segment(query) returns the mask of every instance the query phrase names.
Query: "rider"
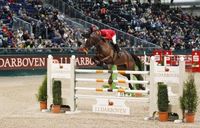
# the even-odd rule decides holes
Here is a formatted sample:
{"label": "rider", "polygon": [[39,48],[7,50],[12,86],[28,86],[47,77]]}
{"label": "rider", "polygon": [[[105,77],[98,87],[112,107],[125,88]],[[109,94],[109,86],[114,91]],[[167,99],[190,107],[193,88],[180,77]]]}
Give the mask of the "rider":
{"label": "rider", "polygon": [[116,41],[116,32],[114,30],[110,29],[100,29],[96,26],[91,26],[90,31],[90,33],[95,32],[99,35],[103,37],[105,39],[112,42],[111,44],[113,45],[115,51],[118,53],[120,52],[120,49]]}

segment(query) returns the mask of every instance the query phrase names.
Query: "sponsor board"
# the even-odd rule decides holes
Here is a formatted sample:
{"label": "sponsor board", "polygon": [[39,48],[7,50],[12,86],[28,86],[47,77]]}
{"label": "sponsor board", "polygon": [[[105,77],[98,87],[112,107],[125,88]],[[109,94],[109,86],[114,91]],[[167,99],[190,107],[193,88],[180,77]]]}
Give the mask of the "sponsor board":
{"label": "sponsor board", "polygon": [[93,105],[93,112],[98,113],[116,114],[125,115],[130,115],[130,108],[125,105],[125,100],[117,99],[110,99],[98,98],[96,99],[97,103],[96,105]]}
{"label": "sponsor board", "polygon": [[[32,69],[30,70],[39,69],[46,69],[47,65],[47,56],[49,55],[3,55],[5,56],[0,56],[0,69],[1,71],[8,70],[15,70]],[[92,60],[92,55],[86,56],[78,55],[76,58],[76,64],[78,68],[98,68]],[[200,60],[198,57],[184,56],[186,63],[186,69],[188,69],[192,67],[196,70],[194,71],[199,71]],[[55,59],[55,62],[64,63],[69,63],[71,55],[63,55],[59,54],[61,55],[53,55]],[[178,61],[181,55],[179,56],[174,55],[176,56],[172,57],[171,56],[170,63],[173,65],[178,65]],[[143,63],[144,61],[144,56],[138,56]],[[150,56],[147,56],[146,61],[149,62],[150,62]],[[157,58],[158,60],[160,57],[160,55],[158,55]]]}
{"label": "sponsor board", "polygon": [[[28,69],[46,69],[47,65],[47,56],[15,56],[11,55],[13,56],[0,56],[0,70],[11,70]],[[91,57],[83,56],[78,56],[76,59],[76,63],[78,67],[94,67],[96,66],[92,60],[91,61]],[[69,63],[70,61],[70,56],[56,56],[55,54],[54,58],[55,58],[54,62],[57,63]]]}

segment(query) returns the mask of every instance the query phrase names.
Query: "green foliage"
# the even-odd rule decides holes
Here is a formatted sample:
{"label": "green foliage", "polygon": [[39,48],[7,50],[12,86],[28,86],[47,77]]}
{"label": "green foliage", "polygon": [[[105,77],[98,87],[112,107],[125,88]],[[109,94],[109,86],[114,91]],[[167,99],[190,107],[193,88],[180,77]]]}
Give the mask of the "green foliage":
{"label": "green foliage", "polygon": [[162,58],[161,62],[161,66],[164,66],[164,56],[162,56],[161,60]]}
{"label": "green foliage", "polygon": [[105,88],[109,88],[111,86],[109,84],[105,84],[101,87]]}
{"label": "green foliage", "polygon": [[38,93],[36,95],[38,101],[47,101],[47,75],[46,75],[42,83],[42,86],[41,84],[38,90]]}
{"label": "green foliage", "polygon": [[183,95],[180,99],[180,102],[181,108],[184,112],[186,110],[189,112],[187,113],[192,113],[196,112],[196,111],[198,104],[198,97],[195,83],[194,82],[194,78],[193,76],[189,76],[189,78],[185,83],[184,81]]}
{"label": "green foliage", "polygon": [[62,103],[62,99],[61,95],[62,97],[61,85],[61,81],[54,81],[53,84],[53,104],[56,105],[61,105]]}
{"label": "green foliage", "polygon": [[157,93],[158,98],[157,102],[158,106],[158,110],[161,112],[167,112],[169,107],[168,93],[167,86],[167,85],[161,82],[158,82],[158,95]]}

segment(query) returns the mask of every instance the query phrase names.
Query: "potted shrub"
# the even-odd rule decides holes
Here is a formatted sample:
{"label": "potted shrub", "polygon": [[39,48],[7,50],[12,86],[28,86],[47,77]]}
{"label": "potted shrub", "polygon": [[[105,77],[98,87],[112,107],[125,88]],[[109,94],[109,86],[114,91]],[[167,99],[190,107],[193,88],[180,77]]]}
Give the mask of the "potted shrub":
{"label": "potted shrub", "polygon": [[185,96],[184,92],[185,93],[183,90],[183,96],[181,96],[179,100],[180,102],[180,106],[182,111],[183,119],[182,117],[182,122],[184,122],[185,116],[185,103],[184,102]]}
{"label": "potted shrub", "polygon": [[53,102],[52,111],[55,113],[59,113],[60,111],[61,106],[62,102],[62,99],[61,94],[62,96],[61,89],[61,81],[54,81],[53,84],[53,90],[52,88],[53,94]]}
{"label": "potted shrub", "polygon": [[195,83],[194,82],[194,78],[193,76],[189,76],[189,78],[185,83],[184,81],[183,95],[180,99],[180,102],[181,106],[186,122],[191,123],[193,123],[194,122],[195,114],[198,104],[198,97]]}
{"label": "potted shrub", "polygon": [[38,93],[36,95],[37,99],[40,103],[40,110],[45,109],[47,109],[47,74],[44,78],[43,82],[42,83],[39,87],[38,89]]}
{"label": "potted shrub", "polygon": [[167,121],[168,119],[168,111],[169,105],[168,94],[167,85],[162,82],[158,82],[158,92],[157,96],[158,96],[157,102],[159,113],[159,120],[162,121]]}

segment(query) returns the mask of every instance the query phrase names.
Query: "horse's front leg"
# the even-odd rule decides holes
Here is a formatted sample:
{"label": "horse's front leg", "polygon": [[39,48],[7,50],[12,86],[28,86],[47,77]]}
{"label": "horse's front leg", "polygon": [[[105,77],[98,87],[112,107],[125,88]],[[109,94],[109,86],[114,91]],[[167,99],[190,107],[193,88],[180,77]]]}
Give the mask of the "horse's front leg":
{"label": "horse's front leg", "polygon": [[95,57],[92,57],[92,61],[98,66],[102,65],[104,64],[100,61],[99,60],[97,56],[93,56]]}
{"label": "horse's front leg", "polygon": [[106,63],[107,61],[107,64],[109,60],[112,60],[112,57],[110,56],[108,56],[102,59],[101,60],[101,61]]}

